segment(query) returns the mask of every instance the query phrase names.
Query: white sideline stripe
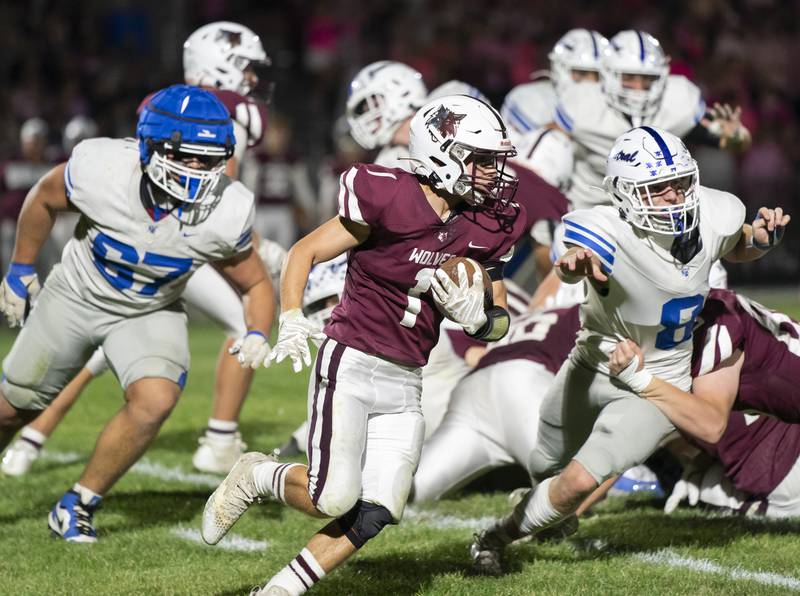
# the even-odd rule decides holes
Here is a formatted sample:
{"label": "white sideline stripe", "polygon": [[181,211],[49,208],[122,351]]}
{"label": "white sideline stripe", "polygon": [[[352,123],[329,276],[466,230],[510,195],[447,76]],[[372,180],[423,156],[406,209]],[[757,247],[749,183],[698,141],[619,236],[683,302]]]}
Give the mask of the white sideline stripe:
{"label": "white sideline stripe", "polygon": [[665,549],[654,552],[646,553],[639,553],[633,556],[634,559],[647,563],[672,567],[689,569],[693,571],[724,576],[734,580],[751,581],[766,585],[777,586],[794,590],[800,590],[800,580],[792,577],[769,572],[749,571],[739,567],[726,567],[705,559],[697,559],[680,555],[669,549]]}
{"label": "white sideline stripe", "polygon": [[58,463],[67,464],[76,462],[82,460],[85,456],[84,454],[73,452],[55,452],[44,449],[41,454],[41,459]]}
{"label": "white sideline stripe", "polygon": [[[226,550],[244,552],[258,552],[267,550],[270,544],[266,541],[250,539],[236,534],[228,534],[214,547]],[[209,546],[203,541],[200,530],[179,526],[171,529],[170,533],[175,536],[181,539],[204,546]]]}
{"label": "white sideline stripe", "polygon": [[416,524],[420,524],[439,529],[462,529],[479,530],[486,529],[494,523],[497,518],[488,516],[477,518],[462,518],[451,515],[443,515],[433,512],[419,511],[413,508],[407,507],[404,514],[404,519]]}
{"label": "white sideline stripe", "polygon": [[133,472],[167,481],[175,481],[187,484],[198,485],[212,488],[216,488],[221,483],[222,479],[213,475],[193,472],[186,472],[178,467],[171,467],[144,459],[143,459],[131,468]]}

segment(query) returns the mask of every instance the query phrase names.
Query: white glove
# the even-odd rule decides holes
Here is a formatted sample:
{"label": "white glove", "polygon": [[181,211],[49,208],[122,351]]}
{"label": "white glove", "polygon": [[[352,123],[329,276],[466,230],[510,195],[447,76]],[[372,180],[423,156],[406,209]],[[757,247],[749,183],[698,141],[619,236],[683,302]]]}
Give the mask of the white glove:
{"label": "white glove", "polygon": [[280,323],[278,340],[269,358],[279,363],[287,357],[291,358],[294,372],[301,372],[303,365],[310,366],[311,362],[310,350],[308,344],[308,339],[323,341],[326,337],[317,325],[305,318],[300,309],[296,308],[282,313],[279,318]]}
{"label": "white glove", "polygon": [[229,353],[233,355],[237,355],[237,359],[242,368],[248,368],[255,369],[262,365],[267,368],[271,364],[270,355],[270,347],[264,334],[258,331],[249,331],[244,337],[236,341],[233,346],[229,349]]}
{"label": "white glove", "polygon": [[431,279],[431,288],[434,301],[446,317],[462,326],[467,333],[474,334],[486,324],[487,320],[484,301],[484,285],[481,271],[477,268],[473,275],[473,285],[469,287],[466,268],[462,262],[457,265],[458,279],[458,286],[453,282],[444,270],[438,268]]}
{"label": "white glove", "polygon": [[10,327],[16,327],[21,326],[28,314],[32,305],[41,288],[33,265],[21,264],[12,262],[6,276],[0,285],[0,311],[5,317]]}
{"label": "white glove", "polygon": [[685,469],[681,479],[677,482],[664,506],[664,513],[671,514],[683,500],[688,499],[689,506],[696,506],[699,500],[701,485],[705,469],[694,466],[690,464]]}

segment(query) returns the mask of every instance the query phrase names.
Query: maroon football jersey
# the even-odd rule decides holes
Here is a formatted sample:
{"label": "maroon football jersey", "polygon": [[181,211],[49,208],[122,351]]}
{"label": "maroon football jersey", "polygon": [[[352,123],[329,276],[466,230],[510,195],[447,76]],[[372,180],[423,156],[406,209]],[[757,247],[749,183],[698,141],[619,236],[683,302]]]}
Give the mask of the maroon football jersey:
{"label": "maroon football jersey", "polygon": [[787,422],[800,422],[800,325],[786,315],[772,311],[731,291],[713,289],[709,294],[701,314],[702,324],[694,335],[694,349],[692,375],[696,376],[710,372],[737,350],[742,350],[745,355],[740,377],[739,391],[733,409],[766,413]]}
{"label": "maroon football jersey", "polygon": [[523,359],[543,364],[553,375],[557,372],[574,346],[577,332],[580,328],[579,307],[576,305],[569,308],[554,309],[521,315],[513,320],[507,336],[489,348],[478,364],[475,371],[500,362]]}
{"label": "maroon football jersey", "polygon": [[766,497],[780,484],[792,468],[800,456],[800,424],[787,423],[769,416],[747,415],[741,412],[733,411],[730,416],[727,428],[719,442],[713,445],[695,441],[708,452],[716,457],[723,465],[725,474],[733,483],[736,489],[758,498]]}
{"label": "maroon football jersey", "polygon": [[502,276],[502,265],[511,255],[513,245],[524,231],[525,215],[521,207],[512,202],[498,218],[464,204],[444,223],[432,209],[416,177],[404,170],[357,163],[341,175],[338,199],[340,217],[369,226],[371,231],[365,242],[350,251],[345,287],[340,303],[334,310],[325,333],[339,342],[359,350],[411,366],[423,366],[438,338],[442,316],[433,301],[429,288],[430,278],[438,265],[452,256],[470,257],[483,264],[495,280]]}
{"label": "maroon football jersey", "polygon": [[527,215],[526,220],[525,232],[529,233],[531,229],[538,221],[547,220],[559,223],[561,219],[569,210],[568,200],[558,189],[548,183],[534,172],[521,164],[509,161],[510,169],[519,179],[518,187],[515,196],[515,201],[523,206]]}
{"label": "maroon football jersey", "polygon": [[[266,129],[267,117],[267,105],[249,97],[241,95],[236,92],[218,89],[205,88],[216,96],[226,107],[232,119],[240,125],[247,131],[248,141],[248,147],[252,147],[260,143]],[[156,92],[154,92],[147,95],[136,109],[138,115]]]}

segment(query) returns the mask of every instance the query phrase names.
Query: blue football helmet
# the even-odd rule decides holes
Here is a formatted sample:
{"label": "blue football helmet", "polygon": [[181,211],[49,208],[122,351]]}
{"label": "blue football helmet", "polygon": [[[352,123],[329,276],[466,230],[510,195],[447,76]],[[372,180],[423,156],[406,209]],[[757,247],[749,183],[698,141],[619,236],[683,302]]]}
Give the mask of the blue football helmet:
{"label": "blue football helmet", "polygon": [[[207,198],[224,171],[226,160],[233,155],[235,140],[232,123],[227,109],[212,93],[201,88],[187,85],[173,85],[154,94],[140,114],[137,126],[141,163],[144,171],[152,183],[182,203],[200,204]],[[192,167],[185,162],[195,162]]]}

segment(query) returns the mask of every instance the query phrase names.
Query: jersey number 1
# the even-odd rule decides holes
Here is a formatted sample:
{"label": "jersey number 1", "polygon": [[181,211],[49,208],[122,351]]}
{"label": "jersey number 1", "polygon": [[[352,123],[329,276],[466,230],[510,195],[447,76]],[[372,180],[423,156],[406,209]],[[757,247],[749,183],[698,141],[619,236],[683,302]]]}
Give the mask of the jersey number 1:
{"label": "jersey number 1", "polygon": [[145,296],[153,296],[161,286],[168,282],[173,280],[190,271],[193,262],[191,258],[181,258],[147,252],[141,257],[135,248],[100,232],[93,240],[92,250],[96,267],[107,281],[115,288],[122,291],[131,288],[134,282],[134,273],[132,269],[119,261],[113,261],[108,258],[108,248],[112,249],[119,253],[121,261],[134,265],[142,264],[171,270],[164,275],[154,279],[149,283],[143,284],[138,293]]}
{"label": "jersey number 1", "polygon": [[422,304],[421,300],[419,296],[430,288],[431,279],[434,273],[435,269],[431,268],[425,268],[418,271],[415,277],[417,284],[408,291],[408,304],[404,311],[400,324],[405,327],[410,328],[414,327],[417,317],[421,310]]}

